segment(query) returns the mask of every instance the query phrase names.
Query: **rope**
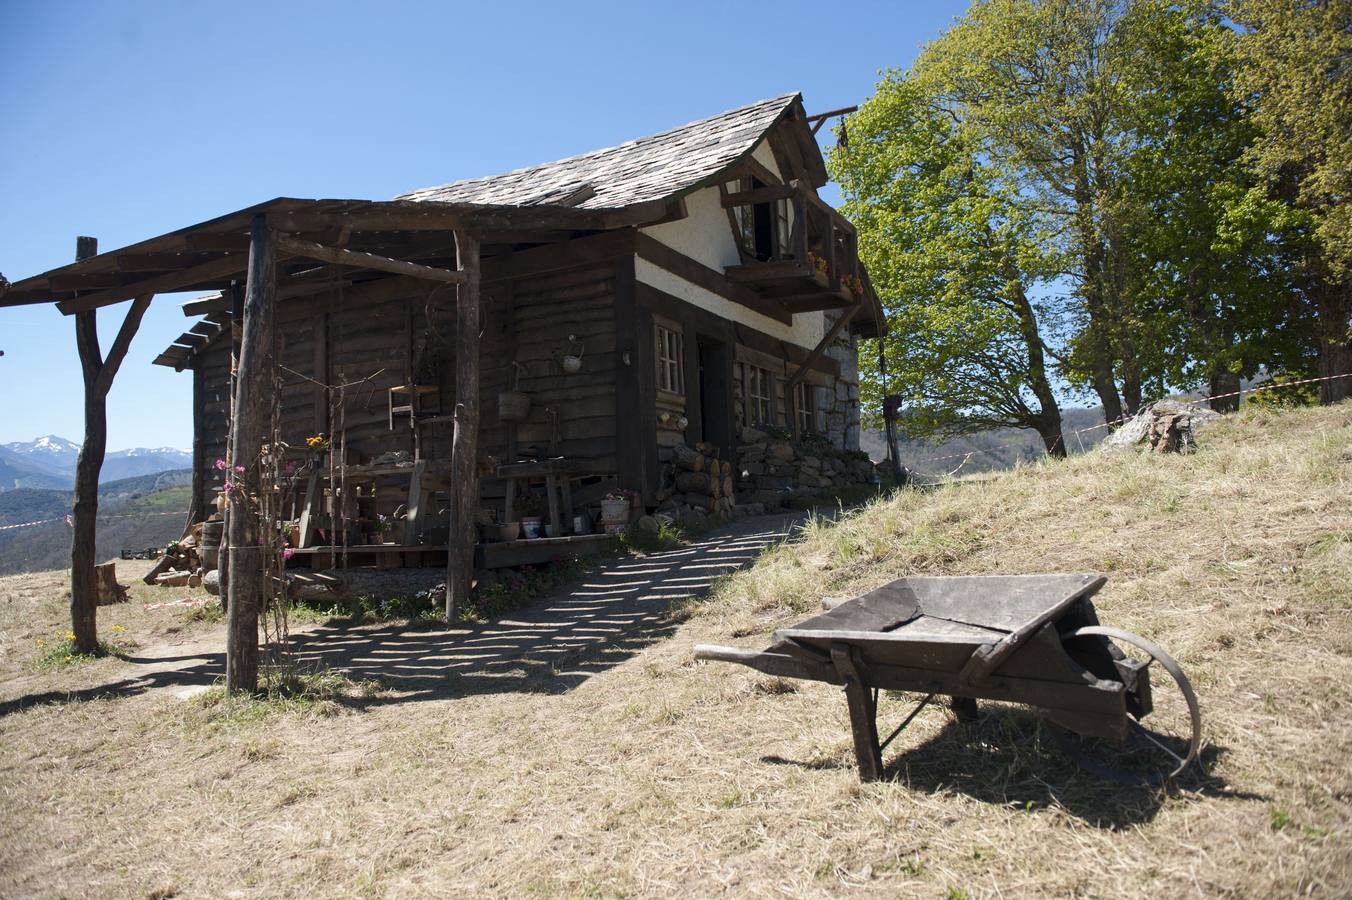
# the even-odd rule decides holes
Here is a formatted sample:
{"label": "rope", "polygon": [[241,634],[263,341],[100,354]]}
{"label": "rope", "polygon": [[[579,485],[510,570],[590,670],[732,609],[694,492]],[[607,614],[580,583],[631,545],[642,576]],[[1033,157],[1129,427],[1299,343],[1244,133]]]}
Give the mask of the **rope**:
{"label": "rope", "polygon": [[[1336,380],[1346,378],[1352,378],[1352,373],[1339,374],[1279,383],[1270,381],[1249,389],[1218,395],[1203,397],[1191,400],[1179,401],[1182,405],[1195,406],[1218,400],[1266,391]],[[974,453],[993,453],[997,450],[1013,447],[1021,447],[1025,445],[1023,441],[1006,441],[972,451],[917,458],[914,462],[935,462],[966,457]],[[1068,435],[1080,440],[1079,436],[1086,433],[1123,424],[1135,416],[1125,414],[1113,420],[1071,431],[1058,433],[1056,437],[1058,444]],[[1083,449],[1083,441],[1079,443]]]}

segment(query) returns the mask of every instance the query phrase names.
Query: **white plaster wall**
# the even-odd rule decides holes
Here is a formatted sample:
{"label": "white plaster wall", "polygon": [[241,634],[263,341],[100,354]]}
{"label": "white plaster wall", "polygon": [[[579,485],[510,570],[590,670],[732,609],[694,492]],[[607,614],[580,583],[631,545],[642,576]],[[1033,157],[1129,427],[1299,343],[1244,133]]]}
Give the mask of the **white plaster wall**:
{"label": "white plaster wall", "polygon": [[[696,191],[686,197],[687,216],[679,220],[641,229],[645,234],[717,271],[741,263],[727,213],[722,207],[720,190],[715,186]],[[740,322],[772,336],[808,349],[815,347],[825,333],[824,314],[820,312],[796,314],[790,327],[684,280],[642,259],[636,259],[636,273],[638,280],[725,318]],[[771,150],[764,140],[753,149],[752,157],[776,174],[780,174]]]}
{"label": "white plaster wall", "polygon": [[685,197],[687,216],[678,220],[641,229],[646,234],[689,257],[721,272],[725,266],[739,265],[740,260],[727,213],[722,207],[720,190],[715,186],[697,191]]}
{"label": "white plaster wall", "polygon": [[636,276],[637,280],[724,318],[742,323],[776,338],[806,349],[813,349],[824,335],[824,318],[822,313],[799,314],[792,317],[792,325],[786,325],[692,283],[639,257],[636,261]]}

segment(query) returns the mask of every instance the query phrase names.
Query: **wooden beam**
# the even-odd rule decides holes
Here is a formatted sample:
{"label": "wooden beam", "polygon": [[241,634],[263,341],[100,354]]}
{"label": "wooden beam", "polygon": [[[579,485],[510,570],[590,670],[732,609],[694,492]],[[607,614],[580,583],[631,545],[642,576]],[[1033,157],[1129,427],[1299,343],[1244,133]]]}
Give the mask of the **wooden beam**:
{"label": "wooden beam", "polygon": [[194,317],[211,313],[228,312],[231,307],[230,301],[223,293],[219,293],[197,298],[182,304],[182,310],[185,317]]}
{"label": "wooden beam", "polygon": [[785,387],[786,401],[791,403],[791,393],[795,386],[803,380],[808,371],[823,354],[827,348],[862,308],[862,303],[858,303],[849,309],[839,317],[822,339],[799,365],[799,367],[787,381]]}
{"label": "wooden beam", "polygon": [[279,235],[276,240],[279,249],[292,255],[315,259],[332,264],[351,266],[453,284],[463,283],[466,277],[464,272],[447,270],[389,258],[369,253],[331,247],[285,235]]}
{"label": "wooden beam", "polygon": [[777,303],[763,298],[751,289],[732,283],[721,273],[640,232],[637,236],[637,252],[639,257],[687,281],[755,311],[783,324],[792,324],[791,314]]}
{"label": "wooden beam", "polygon": [[129,283],[122,286],[59,302],[56,307],[66,315],[100,308],[144,294],[167,293],[182,289],[202,281],[220,279],[230,275],[242,273],[248,265],[247,258],[242,255],[230,255],[216,258],[208,262],[179,271],[160,276]]}
{"label": "wooden beam", "polygon": [[447,569],[446,618],[451,621],[468,600],[473,581],[474,553],[477,540],[477,515],[479,496],[477,456],[478,446],[480,363],[480,242],[478,236],[463,230],[456,230],[458,268],[465,276],[457,291],[456,387],[451,474],[451,514]]}
{"label": "wooden beam", "polygon": [[795,196],[795,189],[785,185],[772,185],[728,194],[721,198],[721,205],[725,208],[767,203],[782,199],[789,199]]}
{"label": "wooden beam", "polygon": [[264,214],[255,215],[252,225],[243,326],[232,427],[231,461],[236,468],[243,466],[245,474],[232,476],[231,506],[227,524],[228,542],[226,690],[230,692],[256,692],[258,663],[258,619],[267,587],[265,580],[263,536],[257,509],[249,498],[261,495],[261,449],[271,429],[274,364],[276,252],[275,238]]}

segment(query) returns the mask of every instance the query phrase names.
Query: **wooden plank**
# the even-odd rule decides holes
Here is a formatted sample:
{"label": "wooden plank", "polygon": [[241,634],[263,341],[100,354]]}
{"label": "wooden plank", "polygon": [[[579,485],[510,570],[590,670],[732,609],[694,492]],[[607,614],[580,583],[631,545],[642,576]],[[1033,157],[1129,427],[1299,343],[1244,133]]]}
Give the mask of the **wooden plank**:
{"label": "wooden plank", "polygon": [[165,293],[181,290],[203,280],[213,280],[242,273],[248,266],[247,256],[237,254],[220,257],[193,267],[161,276],[141,280],[76,298],[59,302],[56,307],[64,314],[69,315],[78,312],[97,309],[140,295],[150,293]]}
{"label": "wooden plank", "polygon": [[621,348],[620,358],[627,354],[630,363],[616,365],[614,372],[615,396],[614,428],[616,456],[619,463],[619,477],[622,487],[643,492],[649,480],[647,473],[649,463],[642,434],[643,408],[640,373],[644,355],[642,349],[651,346],[653,336],[638,333],[634,262],[634,256],[626,256],[616,262],[616,287],[614,299],[614,316],[617,346]]}
{"label": "wooden plank", "polygon": [[484,260],[484,282],[540,275],[558,270],[575,268],[609,260],[634,252],[637,232],[625,229],[518,252]]}
{"label": "wooden plank", "polygon": [[462,284],[465,277],[464,273],[389,258],[369,253],[326,246],[312,241],[308,241],[289,236],[278,236],[277,241],[279,249],[290,254],[323,261],[333,264],[357,267],[450,284]]}

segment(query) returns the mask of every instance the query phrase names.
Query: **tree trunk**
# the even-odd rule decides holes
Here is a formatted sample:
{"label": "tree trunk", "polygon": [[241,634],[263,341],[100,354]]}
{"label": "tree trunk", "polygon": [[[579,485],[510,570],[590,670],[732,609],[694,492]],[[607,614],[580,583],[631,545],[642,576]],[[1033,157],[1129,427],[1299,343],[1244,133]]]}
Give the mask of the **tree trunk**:
{"label": "tree trunk", "polygon": [[[98,505],[98,482],[106,448],[106,396],[97,390],[97,369],[92,377],[86,365],[84,410],[85,436],[77,460],[72,518],[73,526],[71,561],[71,611],[74,653],[93,654],[98,652],[96,617],[97,599],[96,558],[96,540]],[[96,311],[76,313],[77,338],[83,359],[90,347],[94,356],[98,357]]]}
{"label": "tree trunk", "polygon": [[1017,312],[1021,336],[1027,349],[1029,387],[1038,401],[1039,409],[1033,424],[1041,436],[1049,456],[1065,458],[1067,454],[1066,442],[1062,433],[1063,423],[1058,403],[1047,373],[1044,348],[1035,310],[1028,298],[1012,260],[1006,257],[1004,262],[1010,299]]}
{"label": "tree trunk", "polygon": [[480,242],[478,236],[458,229],[455,233],[459,269],[466,274],[466,280],[457,289],[456,400],[452,449],[450,537],[449,541],[446,604],[446,619],[453,622],[457,609],[468,601],[473,577],[474,554],[477,532],[476,524],[479,488],[477,463],[480,354]]}
{"label": "tree trunk", "polygon": [[226,687],[229,692],[253,692],[257,690],[258,663],[258,615],[265,598],[265,576],[261,527],[256,504],[261,488],[261,449],[271,430],[274,359],[276,253],[273,232],[264,215],[259,214],[252,221],[248,273],[231,442],[231,459],[235,467],[245,467],[245,474],[227,473],[231,488],[228,524],[228,593]]}
{"label": "tree trunk", "polygon": [[1318,314],[1319,377],[1329,379],[1319,383],[1319,398],[1322,405],[1339,402],[1352,395],[1352,340],[1348,339],[1352,331],[1352,281],[1338,283],[1325,280],[1316,290],[1316,306]]}
{"label": "tree trunk", "polygon": [[1238,411],[1240,404],[1239,392],[1241,383],[1240,376],[1236,373],[1223,370],[1212,374],[1209,380],[1209,405],[1212,410],[1219,413],[1230,413]]}

